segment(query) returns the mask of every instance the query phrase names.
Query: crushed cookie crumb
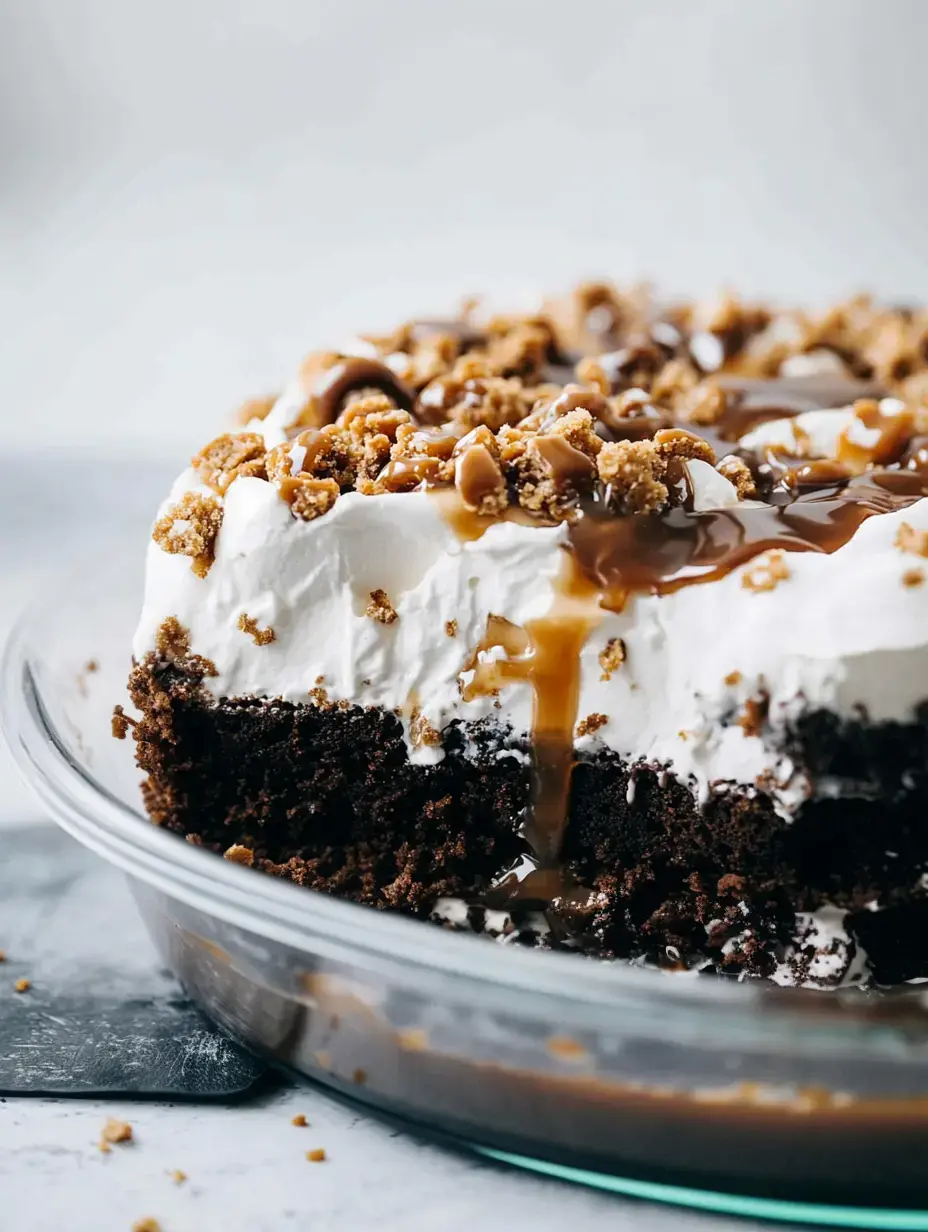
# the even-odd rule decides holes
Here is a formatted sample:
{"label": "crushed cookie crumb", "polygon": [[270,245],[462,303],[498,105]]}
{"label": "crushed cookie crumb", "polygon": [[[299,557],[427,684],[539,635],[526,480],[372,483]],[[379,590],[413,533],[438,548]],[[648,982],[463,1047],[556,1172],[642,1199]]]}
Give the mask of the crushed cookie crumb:
{"label": "crushed cookie crumb", "polygon": [[111,728],[113,737],[120,740],[126,739],[130,728],[135,725],[135,721],[125,714],[124,709],[122,705],[115,705],[111,719]]}
{"label": "crushed cookie crumb", "polygon": [[191,568],[197,577],[205,578],[213,562],[216,539],[222,526],[223,508],[216,496],[188,492],[157,521],[153,529],[152,538],[165,553],[183,555],[192,559]]}
{"label": "crushed cookie crumb", "polygon": [[441,745],[441,734],[417,708],[412,713],[409,730],[411,743],[416,747],[436,747]]}
{"label": "crushed cookie crumb", "polygon": [[737,724],[742,730],[746,736],[756,737],[761,734],[769,712],[769,694],[762,693],[757,697],[748,698],[745,702],[742,711],[737,720]]}
{"label": "crushed cookie crumb", "polygon": [[326,1160],[326,1151],[322,1148],[315,1148],[306,1152],[306,1159],[311,1162],[322,1162]]}
{"label": "crushed cookie crumb", "polygon": [[728,687],[733,687],[740,683],[742,679],[742,672],[735,670],[726,675],[724,678],[724,682]]}
{"label": "crushed cookie crumb", "polygon": [[922,569],[914,568],[905,571],[902,576],[902,584],[907,588],[912,588],[917,587],[923,584],[925,580],[925,573]]}
{"label": "crushed cookie crumb", "polygon": [[626,660],[627,656],[626,644],[622,638],[610,638],[597,658],[602,671],[600,681],[608,681],[614,672],[618,670]]}
{"label": "crushed cookie crumb", "polygon": [[129,1122],[113,1118],[108,1118],[103,1127],[100,1139],[101,1143],[113,1144],[134,1141],[133,1127]]}
{"label": "crushed cookie crumb", "polygon": [[587,716],[578,723],[576,729],[576,737],[581,738],[593,734],[609,722],[608,716],[602,713],[594,712]]}
{"label": "crushed cookie crumb", "polygon": [[[191,459],[191,465],[197,472],[198,480],[211,488],[220,496],[224,495],[230,485],[239,475],[246,464],[250,464],[248,474],[264,478],[267,474],[261,474],[266,450],[263,437],[257,433],[244,432],[235,434],[227,433],[216,438]],[[257,468],[254,463],[263,463]]]}
{"label": "crushed cookie crumb", "polygon": [[132,1227],[132,1232],[161,1232],[161,1225],[157,1220],[151,1217],[145,1217],[135,1222]]}
{"label": "crushed cookie crumb", "polygon": [[186,1182],[188,1178],[187,1174],[182,1169],[173,1169],[170,1173],[171,1178],[176,1185],[180,1185]]}
{"label": "crushed cookie crumb", "polygon": [[305,1115],[301,1113],[294,1115],[291,1119],[291,1124],[295,1127],[305,1127],[309,1124]]}
{"label": "crushed cookie crumb", "polygon": [[84,672],[87,674],[93,674],[99,672],[99,662],[95,659],[91,658],[84,664]]}
{"label": "crushed cookie crumb", "polygon": [[223,854],[225,859],[231,862],[250,867],[254,865],[254,852],[252,849],[240,844],[234,844],[225,850]]}
{"label": "crushed cookie crumb", "polygon": [[755,477],[744,460],[733,455],[728,455],[719,461],[715,469],[733,485],[740,500],[753,499],[757,496]]}
{"label": "crushed cookie crumb", "polygon": [[32,986],[31,981],[26,978],[19,978],[14,984],[14,991],[17,993],[24,993],[30,990]]}
{"label": "crushed cookie crumb", "polygon": [[273,628],[260,629],[256,620],[243,611],[238,620],[238,628],[244,633],[250,635],[256,646],[265,646],[272,643],[276,640],[276,634]]}
{"label": "crushed cookie crumb", "polygon": [[790,573],[783,551],[775,549],[760,555],[742,576],[742,587],[755,593],[772,591],[780,582],[790,578]]}
{"label": "crushed cookie crumb", "polygon": [[902,522],[899,527],[894,544],[900,551],[928,558],[928,530],[917,529],[907,522]]}
{"label": "crushed cookie crumb", "polygon": [[597,468],[601,481],[608,486],[607,502],[619,513],[638,513],[655,512],[663,508],[669,501],[669,489],[660,479],[665,470],[665,465],[652,440],[607,442],[597,457]]}
{"label": "crushed cookie crumb", "polygon": [[192,653],[190,643],[190,632],[172,615],[164,620],[156,632],[155,647],[158,657],[182,671],[187,675],[205,677],[215,677],[219,673],[214,663],[206,658]]}
{"label": "crushed cookie crumb", "polygon": [[446,636],[450,638],[453,638],[457,636],[458,626],[457,622],[454,618],[445,622],[444,628]]}
{"label": "crushed cookie crumb", "polygon": [[385,590],[379,588],[370,592],[370,601],[365,610],[366,615],[379,623],[386,625],[394,623],[399,617]]}

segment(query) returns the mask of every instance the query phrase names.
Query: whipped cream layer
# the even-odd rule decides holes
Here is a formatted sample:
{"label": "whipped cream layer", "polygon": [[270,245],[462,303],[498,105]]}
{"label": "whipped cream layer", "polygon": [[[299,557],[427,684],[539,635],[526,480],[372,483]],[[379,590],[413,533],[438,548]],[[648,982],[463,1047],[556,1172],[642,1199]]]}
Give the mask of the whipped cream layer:
{"label": "whipped cream layer", "polygon": [[[242,476],[228,487],[214,561],[205,578],[194,575],[189,559],[149,546],[145,602],[133,649],[138,660],[154,649],[158,627],[172,615],[190,630],[192,650],[212,661],[218,674],[203,683],[215,698],[253,696],[309,703],[311,690],[323,687],[329,700],[394,709],[403,716],[411,758],[426,763],[443,757],[441,747],[415,743],[410,718],[417,712],[439,731],[453,720],[492,719],[528,740],[533,726],[533,685],[527,681],[506,682],[497,695],[463,696],[479,647],[484,661],[507,656],[485,639],[491,615],[523,627],[554,611],[568,559],[568,528],[499,521],[472,542],[458,536],[447,508],[455,493],[418,491],[371,496],[345,492],[325,515],[308,522],[295,518],[273,484]],[[788,575],[767,591],[744,585],[751,561],[719,579],[662,595],[632,594],[621,612],[604,611],[590,601],[589,630],[580,653],[578,723],[595,714],[595,731],[576,739],[577,748],[607,746],[626,759],[660,763],[703,796],[718,782],[754,783],[761,779],[787,817],[809,794],[809,784],[777,747],[777,732],[804,710],[827,709],[843,716],[907,722],[928,694],[928,585],[905,585],[902,578],[923,562],[895,545],[901,524],[928,531],[928,499],[902,511],[869,517],[835,553],[787,552]],[[734,487],[710,466],[688,462],[695,510],[737,504]],[[848,423],[848,410],[821,412],[804,437],[826,452]],[[768,732],[763,738],[735,721],[749,701],[769,695]],[[372,590],[385,591],[399,619],[382,625],[366,613]],[[612,638],[623,639],[626,659],[607,679],[598,657]],[[179,477],[162,513],[187,492],[205,491],[192,469]],[[242,615],[275,633],[275,641],[260,646],[239,626]],[[781,440],[794,431],[790,420],[762,426],[766,439]],[[262,429],[270,445],[281,438],[274,413]]]}

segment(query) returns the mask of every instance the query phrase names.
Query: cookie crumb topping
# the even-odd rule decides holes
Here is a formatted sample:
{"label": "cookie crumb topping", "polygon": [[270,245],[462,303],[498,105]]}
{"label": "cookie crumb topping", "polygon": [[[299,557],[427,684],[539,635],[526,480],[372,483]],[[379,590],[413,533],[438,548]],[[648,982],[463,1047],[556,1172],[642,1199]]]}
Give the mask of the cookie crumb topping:
{"label": "cookie crumb topping", "polygon": [[252,849],[240,844],[234,844],[226,849],[223,854],[226,860],[249,867],[253,866],[254,862],[254,852]]}
{"label": "cookie crumb topping", "polygon": [[757,593],[772,591],[781,582],[790,577],[790,572],[783,551],[776,549],[767,552],[758,557],[742,576],[742,587],[752,592]]}
{"label": "cookie crumb topping", "polygon": [[239,617],[237,624],[240,630],[251,637],[255,645],[264,646],[273,643],[276,639],[276,634],[273,628],[269,627],[261,629],[255,619],[243,612]]}
{"label": "cookie crumb topping", "polygon": [[924,570],[918,568],[914,568],[905,571],[902,576],[902,584],[907,588],[912,588],[920,586],[925,582],[925,574]]}
{"label": "cookie crumb topping", "polygon": [[626,660],[627,656],[626,645],[622,638],[617,637],[609,639],[597,658],[602,672],[600,680],[607,681],[611,679],[613,673],[619,669]]}
{"label": "cookie crumb topping", "polygon": [[206,576],[213,562],[215,542],[220,530],[223,518],[223,507],[216,497],[196,492],[188,492],[157,521],[153,530],[153,539],[165,552],[190,557],[192,571],[201,578]]}
{"label": "cookie crumb topping", "polygon": [[607,724],[609,720],[607,715],[596,712],[588,715],[577,724],[576,731],[576,736],[580,738],[591,735]]}
{"label": "cookie crumb topping", "polygon": [[386,625],[392,624],[398,619],[398,615],[387,593],[382,589],[378,588],[370,592],[370,600],[365,610],[366,615],[379,623]]}
{"label": "cookie crumb topping", "polygon": [[457,636],[458,626],[457,621],[453,619],[446,621],[444,626],[446,637],[453,638]]}
{"label": "cookie crumb topping", "polygon": [[895,540],[895,545],[900,551],[928,558],[928,531],[914,528],[910,523],[902,522],[899,527]]}

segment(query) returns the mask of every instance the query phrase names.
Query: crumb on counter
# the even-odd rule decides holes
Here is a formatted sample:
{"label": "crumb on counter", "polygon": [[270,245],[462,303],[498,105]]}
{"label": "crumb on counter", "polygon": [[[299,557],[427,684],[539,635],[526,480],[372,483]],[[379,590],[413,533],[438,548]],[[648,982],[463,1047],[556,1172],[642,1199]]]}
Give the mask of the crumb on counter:
{"label": "crumb on counter", "polygon": [[314,1148],[306,1152],[306,1159],[311,1162],[322,1162],[326,1160],[326,1151],[322,1148]]}
{"label": "crumb on counter", "polygon": [[905,571],[902,575],[902,584],[907,588],[913,588],[922,585],[925,580],[925,573],[922,569],[914,568]]}
{"label": "crumb on counter", "polygon": [[17,993],[24,993],[30,990],[32,986],[31,981],[27,978],[19,978],[14,984],[14,991]]}
{"label": "crumb on counter", "polygon": [[308,1124],[305,1114],[300,1113],[295,1115],[291,1119],[291,1125],[298,1127],[306,1127]]}

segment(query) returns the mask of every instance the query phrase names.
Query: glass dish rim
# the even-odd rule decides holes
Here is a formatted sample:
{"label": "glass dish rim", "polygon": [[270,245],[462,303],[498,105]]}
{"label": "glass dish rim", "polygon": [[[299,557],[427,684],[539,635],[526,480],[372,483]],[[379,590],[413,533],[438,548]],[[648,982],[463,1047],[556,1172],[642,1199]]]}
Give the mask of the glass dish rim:
{"label": "glass dish rim", "polygon": [[[339,900],[225,861],[160,829],[112,792],[70,750],[49,716],[35,672],[31,630],[42,626],[54,595],[39,591],[14,623],[0,662],[0,726],[21,775],[47,807],[52,819],[74,838],[127,873],[229,924],[291,947],[358,966],[375,964],[403,982],[430,983],[438,994],[452,981],[459,992],[467,985],[479,1002],[501,1008],[518,992],[557,1004],[559,1022],[566,1016],[579,1025],[615,1024],[615,1014],[636,1015],[667,1039],[692,1037],[694,1031],[723,1031],[728,1040],[750,1038],[754,1047],[789,1039],[795,1048],[799,1032],[811,1051],[864,1044],[877,1025],[864,1012],[866,997],[855,1004],[841,998],[841,1013],[809,1013],[809,990],[780,987],[764,982],[704,978],[695,973],[663,973],[622,962],[599,961],[562,953],[496,945],[474,936],[429,926],[425,922]],[[811,993],[819,1010],[838,1004],[835,992]]]}

